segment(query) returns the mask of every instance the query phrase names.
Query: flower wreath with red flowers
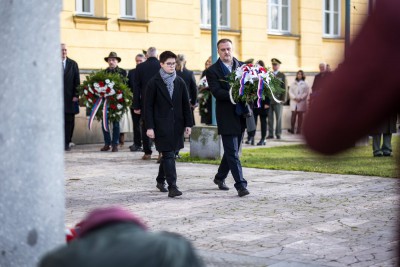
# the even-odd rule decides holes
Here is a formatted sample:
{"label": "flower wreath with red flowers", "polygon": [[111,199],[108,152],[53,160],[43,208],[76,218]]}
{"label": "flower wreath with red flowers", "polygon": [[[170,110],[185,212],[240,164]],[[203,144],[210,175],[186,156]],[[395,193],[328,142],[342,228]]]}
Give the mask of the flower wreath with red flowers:
{"label": "flower wreath with red flowers", "polygon": [[103,127],[108,131],[108,123],[113,122],[120,121],[124,113],[128,111],[132,103],[133,94],[126,84],[127,79],[119,74],[117,73],[108,73],[103,70],[91,73],[90,75],[86,76],[86,80],[78,88],[80,97],[85,106],[91,111],[90,114],[88,126],[90,130],[95,117],[98,121],[103,121]]}
{"label": "flower wreath with red flowers", "polygon": [[265,96],[275,100],[278,103],[282,102],[275,97],[281,94],[285,91],[281,87],[281,81],[267,68],[265,68],[257,64],[245,64],[240,66],[233,71],[231,73],[227,78],[231,87],[230,92],[230,99],[233,104],[242,103],[251,103],[257,100],[257,107],[261,107],[261,100],[265,100]]}

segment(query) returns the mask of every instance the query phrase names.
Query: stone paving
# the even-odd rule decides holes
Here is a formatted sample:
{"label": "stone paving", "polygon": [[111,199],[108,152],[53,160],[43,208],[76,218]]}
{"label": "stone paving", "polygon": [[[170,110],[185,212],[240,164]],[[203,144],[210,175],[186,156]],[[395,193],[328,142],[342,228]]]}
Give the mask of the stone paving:
{"label": "stone paving", "polygon": [[[155,160],[147,161],[140,160],[142,153],[130,152],[127,145],[117,153],[99,152],[101,145],[86,145],[74,147],[71,152],[65,153],[66,205],[66,224],[71,226],[78,222],[89,210],[99,206],[120,205],[141,216],[154,231],[163,230],[178,232],[190,239],[208,266],[298,266],[397,266],[399,261],[394,251],[398,248],[397,228],[398,220],[397,216],[399,203],[396,180],[387,178],[254,169],[244,167],[244,174],[248,182],[249,196],[239,198],[233,187],[233,179],[229,176],[226,183],[232,190],[220,191],[213,183],[212,178],[216,172],[218,166],[186,163],[177,163],[178,185],[184,196],[172,199],[155,188],[155,179],[158,169],[158,165]],[[291,136],[268,142],[268,146],[301,143],[300,139]]]}

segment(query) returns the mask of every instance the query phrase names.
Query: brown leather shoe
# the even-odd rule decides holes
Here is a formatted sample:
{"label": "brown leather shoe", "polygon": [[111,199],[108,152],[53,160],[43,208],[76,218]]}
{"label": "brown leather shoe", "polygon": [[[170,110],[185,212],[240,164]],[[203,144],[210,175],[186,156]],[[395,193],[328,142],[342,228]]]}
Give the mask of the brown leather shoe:
{"label": "brown leather shoe", "polygon": [[112,148],[112,152],[118,152],[118,145],[113,145]]}
{"label": "brown leather shoe", "polygon": [[104,145],[104,147],[99,150],[101,151],[109,151],[110,149],[110,145]]}
{"label": "brown leather shoe", "polygon": [[144,154],[142,158],[142,160],[150,160],[151,158],[151,154]]}

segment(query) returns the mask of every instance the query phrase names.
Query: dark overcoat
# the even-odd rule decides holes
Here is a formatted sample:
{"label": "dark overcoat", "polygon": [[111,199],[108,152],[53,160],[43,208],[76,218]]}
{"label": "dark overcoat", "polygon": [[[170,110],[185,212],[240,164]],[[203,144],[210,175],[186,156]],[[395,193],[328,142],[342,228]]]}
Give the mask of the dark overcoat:
{"label": "dark overcoat", "polygon": [[185,68],[182,68],[184,69],[180,71],[176,71],[177,75],[182,78],[185,82],[188,90],[188,93],[190,102],[193,106],[196,104],[197,100],[197,87],[196,82],[193,71],[191,71]]}
{"label": "dark overcoat", "polygon": [[155,144],[158,151],[176,151],[182,149],[184,146],[183,140],[185,127],[192,127],[193,123],[187,90],[185,82],[178,75],[174,81],[174,90],[172,100],[170,96],[167,88],[160,74],[158,73],[148,82],[146,90],[144,112],[146,129],[153,129],[155,133]]}
{"label": "dark overcoat", "polygon": [[397,120],[397,114],[393,114],[387,118],[383,119],[379,126],[372,130],[370,134],[371,135],[386,134],[390,134],[397,133],[397,126],[396,128]]}
{"label": "dark overcoat", "polygon": [[[216,63],[215,63],[206,70],[206,75],[208,84],[212,94],[216,99],[216,116],[218,131],[219,134],[224,135],[241,135],[246,127],[246,123],[245,118],[236,114],[235,110],[237,106],[231,103],[229,92],[230,86],[225,80],[225,76],[222,69],[222,62],[219,58]],[[236,70],[235,69],[242,64],[235,58],[234,59],[232,70]]]}
{"label": "dark overcoat", "polygon": [[75,61],[67,57],[64,72],[63,78],[64,88],[64,112],[70,114],[74,114],[75,110],[73,100],[72,102],[73,97],[78,97],[78,93],[77,88],[79,86],[80,82],[79,70],[78,65]]}
{"label": "dark overcoat", "polygon": [[123,69],[117,66],[117,67],[113,69],[109,68],[106,69],[105,72],[110,73],[117,73],[124,78],[126,78],[127,74],[126,70]]}
{"label": "dark overcoat", "polygon": [[134,89],[133,106],[134,109],[144,109],[144,103],[143,99],[145,95],[146,86],[150,79],[158,73],[160,68],[160,63],[156,57],[150,57],[144,62],[137,65],[134,78],[133,91]]}

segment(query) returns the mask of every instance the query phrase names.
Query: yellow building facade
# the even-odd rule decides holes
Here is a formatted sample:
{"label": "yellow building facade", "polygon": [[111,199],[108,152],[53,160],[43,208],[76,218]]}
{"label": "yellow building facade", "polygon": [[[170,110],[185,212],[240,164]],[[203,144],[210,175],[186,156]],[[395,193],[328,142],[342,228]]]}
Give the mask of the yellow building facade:
{"label": "yellow building facade", "polygon": [[[160,52],[167,50],[187,55],[189,69],[201,71],[207,58],[211,55],[210,0],[63,0],[63,7],[61,15],[61,42],[67,44],[70,57],[77,61],[81,70],[105,69],[107,65],[104,59],[111,51],[115,51],[122,59],[120,66],[128,70],[135,67],[134,56],[151,46],[155,46]],[[241,60],[252,58],[256,60],[261,59],[269,65],[271,58],[276,57],[282,61],[281,69],[289,73],[302,69],[307,72],[317,72],[319,62],[328,62],[334,69],[341,61],[344,54],[345,0],[218,0],[220,24],[218,38],[230,38],[234,45],[234,56]],[[353,38],[368,14],[368,0],[352,0],[351,5],[351,33]]]}

